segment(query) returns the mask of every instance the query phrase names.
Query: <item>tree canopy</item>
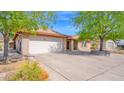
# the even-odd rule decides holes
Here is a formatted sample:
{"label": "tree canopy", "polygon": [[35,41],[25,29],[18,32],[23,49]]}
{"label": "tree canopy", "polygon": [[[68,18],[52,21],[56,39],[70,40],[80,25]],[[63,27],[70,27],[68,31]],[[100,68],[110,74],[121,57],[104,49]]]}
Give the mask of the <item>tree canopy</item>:
{"label": "tree canopy", "polygon": [[78,27],[80,31],[79,30],[80,40],[98,40],[99,38],[100,42],[100,48],[101,46],[100,50],[102,50],[103,42],[103,40],[107,40],[110,39],[114,41],[121,39],[124,39],[124,12],[118,11],[89,11],[85,12],[86,11],[82,12],[79,12],[75,18],[74,17],[73,21],[76,27]]}
{"label": "tree canopy", "polygon": [[49,26],[51,26],[52,22],[56,21],[55,20],[55,13],[53,12],[46,12],[34,11],[36,12],[32,11],[27,11],[29,12],[23,11],[1,11],[0,14],[0,32],[4,35],[6,32],[10,34],[11,35],[20,29],[26,29],[30,31],[31,30],[35,29],[40,28],[40,27],[45,28]]}
{"label": "tree canopy", "polygon": [[112,11],[90,11],[88,12],[79,12],[77,16],[74,18],[74,22],[75,26],[79,28],[80,30],[79,35],[80,33],[80,39],[87,40],[85,39],[90,39],[92,40],[97,39],[100,37],[98,36],[105,37],[105,39],[110,39],[114,40],[119,39],[124,39],[124,12]]}
{"label": "tree canopy", "polygon": [[41,28],[41,27],[45,29],[46,28],[49,26],[52,26],[53,22],[55,22],[56,16],[54,12],[49,12],[33,11],[1,11],[0,14],[0,31],[2,34],[4,38],[4,59],[6,60],[8,56],[8,45],[10,37],[14,35],[14,33],[20,30],[28,31],[33,32],[37,31],[36,30],[36,29]]}

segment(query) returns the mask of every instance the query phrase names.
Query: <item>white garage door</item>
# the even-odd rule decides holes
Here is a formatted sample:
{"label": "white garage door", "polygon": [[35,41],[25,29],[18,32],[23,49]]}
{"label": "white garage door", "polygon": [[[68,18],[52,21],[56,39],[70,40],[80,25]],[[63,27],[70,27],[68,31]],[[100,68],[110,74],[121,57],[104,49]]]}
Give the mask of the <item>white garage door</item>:
{"label": "white garage door", "polygon": [[36,36],[38,37],[31,37],[29,43],[29,53],[32,54],[39,54],[43,53],[58,52],[63,51],[64,47],[63,45],[64,43],[62,38],[47,37],[39,36],[40,37]]}

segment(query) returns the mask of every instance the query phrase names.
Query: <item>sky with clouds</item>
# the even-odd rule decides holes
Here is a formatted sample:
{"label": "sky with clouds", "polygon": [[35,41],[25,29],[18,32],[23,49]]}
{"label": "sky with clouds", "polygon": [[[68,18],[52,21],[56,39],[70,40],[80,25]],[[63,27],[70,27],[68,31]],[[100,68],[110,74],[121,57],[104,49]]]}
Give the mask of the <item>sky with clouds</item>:
{"label": "sky with clouds", "polygon": [[62,11],[60,12],[56,12],[57,14],[57,18],[56,22],[53,26],[53,28],[54,30],[63,34],[70,35],[76,35],[76,34],[78,31],[79,30],[75,28],[71,21],[72,21],[72,18],[75,17],[75,16],[77,12],[66,12]]}

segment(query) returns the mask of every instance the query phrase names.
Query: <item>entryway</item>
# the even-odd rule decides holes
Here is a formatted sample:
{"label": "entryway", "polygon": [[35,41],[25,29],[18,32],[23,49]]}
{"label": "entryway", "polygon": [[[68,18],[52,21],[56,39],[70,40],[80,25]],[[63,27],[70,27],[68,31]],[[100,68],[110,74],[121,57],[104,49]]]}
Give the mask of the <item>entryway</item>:
{"label": "entryway", "polygon": [[78,48],[78,42],[75,40],[67,40],[66,49],[69,50],[74,51],[72,50],[77,50]]}
{"label": "entryway", "polygon": [[66,48],[67,50],[71,50],[71,40],[67,40]]}
{"label": "entryway", "polygon": [[75,39],[74,41],[74,50],[75,50],[79,49],[76,47],[78,47],[78,43]]}

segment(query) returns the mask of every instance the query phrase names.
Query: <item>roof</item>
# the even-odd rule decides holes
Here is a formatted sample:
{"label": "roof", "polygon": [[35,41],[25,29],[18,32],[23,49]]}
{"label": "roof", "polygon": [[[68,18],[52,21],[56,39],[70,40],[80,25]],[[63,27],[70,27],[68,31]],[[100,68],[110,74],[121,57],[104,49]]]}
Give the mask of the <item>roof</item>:
{"label": "roof", "polygon": [[79,35],[75,35],[73,36],[69,36],[68,39],[74,39],[75,40],[79,38]]}
{"label": "roof", "polygon": [[[44,30],[42,29],[40,29],[36,31],[36,35],[45,36],[55,37],[62,38],[68,38],[68,36],[60,33],[53,30],[48,29]],[[19,31],[15,34],[15,35],[13,39],[14,41],[19,34],[27,35],[31,35],[33,34],[29,32]]]}

